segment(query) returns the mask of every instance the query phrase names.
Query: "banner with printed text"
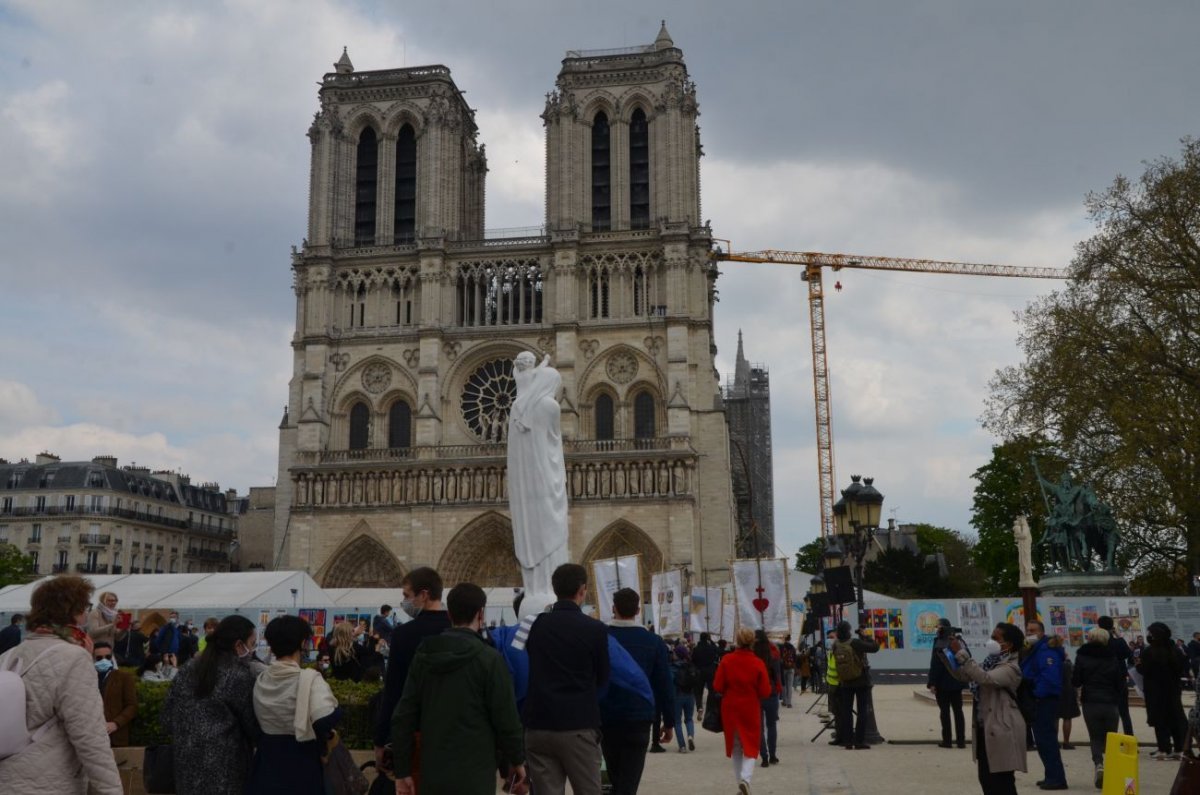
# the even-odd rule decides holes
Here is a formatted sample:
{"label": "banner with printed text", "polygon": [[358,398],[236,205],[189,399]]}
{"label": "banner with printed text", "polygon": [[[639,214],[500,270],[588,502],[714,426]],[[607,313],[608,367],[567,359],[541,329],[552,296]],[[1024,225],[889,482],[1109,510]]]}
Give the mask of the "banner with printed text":
{"label": "banner with printed text", "polygon": [[964,640],[970,649],[983,649],[993,630],[994,625],[991,620],[989,601],[984,600],[971,600],[958,602],[958,613],[957,626],[961,628]]}
{"label": "banner with printed text", "polygon": [[655,631],[662,637],[677,636],[683,634],[683,570],[671,570],[653,574],[651,586],[651,596],[653,607],[653,616]]}
{"label": "banner with printed text", "polygon": [[1144,624],[1142,614],[1142,604],[1140,599],[1132,598],[1108,598],[1107,603],[1107,613],[1113,620],[1115,634],[1132,644],[1139,636],[1144,636]]}
{"label": "banner with printed text", "polygon": [[620,588],[629,587],[640,593],[640,555],[632,555],[605,559],[593,562],[593,573],[595,585],[596,603],[601,621],[606,623],[612,620],[612,597]]}
{"label": "banner with printed text", "polygon": [[787,559],[763,559],[759,560],[733,560],[733,576],[737,605],[739,625],[776,633],[787,633],[790,629],[789,602],[787,590]]}
{"label": "banner with printed text", "polygon": [[942,602],[911,602],[910,609],[911,642],[914,649],[932,649],[936,638],[940,619],[946,616],[945,607]]}
{"label": "banner with printed text", "polygon": [[691,591],[689,619],[690,623],[690,631],[694,633],[706,632],[719,637],[721,633],[722,607],[722,591],[718,588],[693,587]]}

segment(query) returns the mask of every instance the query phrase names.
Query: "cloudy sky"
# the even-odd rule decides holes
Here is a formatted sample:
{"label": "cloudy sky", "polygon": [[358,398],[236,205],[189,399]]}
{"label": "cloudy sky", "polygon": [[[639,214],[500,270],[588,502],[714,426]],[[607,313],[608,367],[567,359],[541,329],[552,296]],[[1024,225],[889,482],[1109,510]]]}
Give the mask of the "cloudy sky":
{"label": "cloudy sky", "polygon": [[[316,107],[316,84],[346,45],[359,70],[445,63],[473,106],[489,153],[488,227],[540,225],[544,190],[541,109],[565,50],[651,43],[663,17],[696,82],[702,114],[704,215],[738,249],[782,248],[1059,267],[1069,264],[1075,243],[1091,234],[1081,200],[1120,173],[1137,175],[1142,161],[1176,152],[1180,137],[1200,132],[1200,6],[1193,2],[742,2],[715,0],[575,2],[56,2],[0,0],[0,456],[13,460],[46,449],[75,460],[104,453],[242,490],[274,481],[278,422],[286,399],[293,317],[288,248],[304,236],[309,150],[305,132]],[[1055,286],[1052,282],[843,271],[826,307],[838,483],[859,472],[876,476],[888,516],[968,530],[973,471],[988,460],[992,440],[977,423],[991,373],[1018,360],[1013,313]],[[729,373],[741,327],[749,357],[772,371],[777,540],[785,553],[815,536],[818,526],[809,332],[804,283],[793,267],[726,264],[716,322],[719,369]]]}

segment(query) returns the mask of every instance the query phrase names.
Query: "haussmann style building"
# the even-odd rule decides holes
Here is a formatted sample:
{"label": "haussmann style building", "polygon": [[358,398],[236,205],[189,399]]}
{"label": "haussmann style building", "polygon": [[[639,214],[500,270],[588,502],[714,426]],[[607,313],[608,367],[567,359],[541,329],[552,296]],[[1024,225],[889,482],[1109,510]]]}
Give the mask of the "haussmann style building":
{"label": "haussmann style building", "polygon": [[131,465],[119,467],[116,457],[98,456],[89,461],[62,461],[51,453],[41,453],[34,461],[0,462],[0,543],[10,543],[33,560],[35,574],[75,573],[92,574],[229,572],[240,502],[234,491],[222,492],[217,484],[193,484],[186,475]]}
{"label": "haussmann style building", "polygon": [[519,233],[485,233],[484,188],[487,165],[472,111],[444,65],[357,72],[345,52],[319,89],[320,108],[308,132],[312,148],[308,235],[292,260],[296,301],[294,371],[282,425],[274,536],[276,567],[307,570],[325,587],[396,586],[404,572],[418,565],[435,565],[449,584],[466,580],[485,586],[521,585],[507,505],[505,440],[508,410],[516,392],[510,362],[522,350],[549,357],[564,379],[561,403],[570,508],[570,551],[575,562],[640,553],[644,573],[681,565],[722,582],[733,554],[734,509],[730,478],[729,439],[714,362],[713,313],[716,266],[710,261],[711,233],[700,216],[700,148],[696,89],[664,25],[653,45],[617,50],[568,52],[544,106],[546,189],[544,226]]}

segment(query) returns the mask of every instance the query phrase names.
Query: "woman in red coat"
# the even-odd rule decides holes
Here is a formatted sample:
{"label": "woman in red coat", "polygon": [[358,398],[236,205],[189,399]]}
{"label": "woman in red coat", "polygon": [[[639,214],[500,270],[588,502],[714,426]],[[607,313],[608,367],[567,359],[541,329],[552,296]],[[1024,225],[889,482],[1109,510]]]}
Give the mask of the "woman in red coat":
{"label": "woman in red coat", "polygon": [[740,795],[749,795],[751,779],[760,744],[762,722],[761,713],[761,701],[772,694],[766,666],[752,651],[754,632],[748,628],[740,628],[736,634],[736,650],[722,658],[714,678],[713,689],[722,694],[721,713],[727,757],[732,758]]}

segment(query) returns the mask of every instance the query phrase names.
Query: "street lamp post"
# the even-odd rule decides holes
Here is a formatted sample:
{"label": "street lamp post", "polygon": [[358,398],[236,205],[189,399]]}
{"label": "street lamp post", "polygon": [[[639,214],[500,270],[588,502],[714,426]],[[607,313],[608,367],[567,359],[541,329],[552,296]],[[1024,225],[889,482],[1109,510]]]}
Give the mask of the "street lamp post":
{"label": "street lamp post", "polygon": [[[852,484],[842,492],[841,510],[834,506],[835,527],[848,555],[853,558],[859,623],[862,623],[865,606],[863,583],[863,574],[865,559],[879,524],[884,497],[873,485],[873,478],[852,474]],[[874,713],[871,688],[868,688],[863,717],[867,744],[880,744],[884,739],[879,735]]]}

